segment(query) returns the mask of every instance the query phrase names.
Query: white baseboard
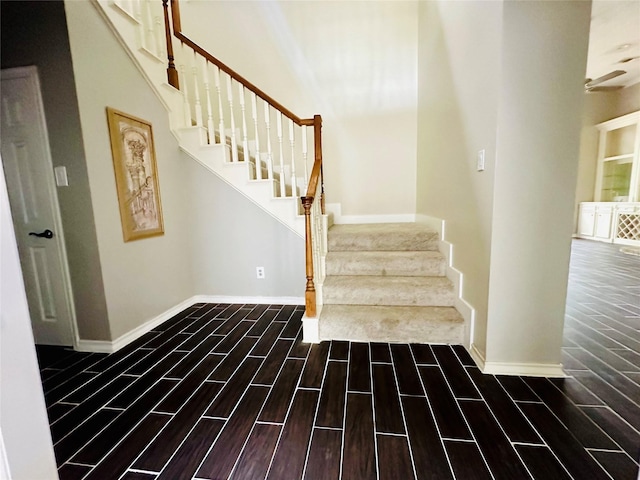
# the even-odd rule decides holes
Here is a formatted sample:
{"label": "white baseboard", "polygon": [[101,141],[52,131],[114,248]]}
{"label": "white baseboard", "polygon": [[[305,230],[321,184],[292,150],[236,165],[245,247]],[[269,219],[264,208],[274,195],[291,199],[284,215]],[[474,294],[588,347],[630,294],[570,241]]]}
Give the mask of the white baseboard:
{"label": "white baseboard", "polygon": [[567,377],[566,373],[563,371],[562,364],[518,363],[510,362],[492,362],[486,361],[485,357],[477,348],[473,343],[469,352],[472,357],[484,374],[499,375],[521,376],[542,377],[563,378]]}
{"label": "white baseboard", "polygon": [[305,305],[304,297],[264,297],[260,296],[256,297],[252,296],[230,296],[208,295],[198,295],[191,298],[195,301],[191,303],[217,303],[250,304],[265,304],[288,305]]}
{"label": "white baseboard", "polygon": [[418,214],[416,217],[416,222],[419,223],[425,224],[433,230],[437,232],[440,239],[444,238],[444,228],[445,221],[437,218],[422,214]]}
{"label": "white baseboard", "polygon": [[409,223],[416,222],[416,214],[392,214],[370,215],[342,215],[341,210],[341,204],[337,203],[325,204],[325,207],[326,212],[331,213],[333,217],[333,224],[359,224],[382,223]]}
{"label": "white baseboard", "polygon": [[449,242],[444,240],[446,224],[445,221],[431,216],[421,214],[416,216],[416,221],[426,225],[438,233],[439,237],[439,250],[445,258],[446,266],[445,276],[453,283],[455,295],[454,306],[464,319],[465,323],[465,334],[464,347],[470,348],[474,333],[475,321],[475,309],[464,299],[462,294],[463,290],[464,274],[453,266],[453,252],[454,246]]}
{"label": "white baseboard", "polygon": [[151,330],[195,303],[199,302],[198,297],[196,296],[188,299],[147,321],[113,341],[78,340],[77,351],[100,353],[114,353]]}
{"label": "white baseboard", "polygon": [[194,304],[199,303],[226,303],[259,304],[298,305],[304,305],[304,297],[255,297],[233,296],[218,296],[196,295],[169,309],[144,323],[113,341],[79,340],[76,348],[78,351],[100,353],[114,353],[172,317]]}

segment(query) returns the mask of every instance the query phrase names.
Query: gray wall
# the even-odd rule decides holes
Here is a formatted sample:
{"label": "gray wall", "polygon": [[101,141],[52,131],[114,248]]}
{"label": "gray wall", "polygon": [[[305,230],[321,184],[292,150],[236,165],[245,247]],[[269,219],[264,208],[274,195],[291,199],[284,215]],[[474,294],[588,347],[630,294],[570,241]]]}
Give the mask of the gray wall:
{"label": "gray wall", "polygon": [[34,2],[2,1],[0,5],[1,11],[1,67],[6,68],[33,65],[38,67],[51,151],[54,166],[64,165],[67,169],[70,186],[57,188],[68,258],[78,329],[80,338],[88,340],[110,340],[110,335],[105,296],[90,192],[75,87],[63,1]]}
{"label": "gray wall", "polygon": [[[189,176],[190,192],[191,243],[194,262],[193,267],[196,291],[203,294],[269,296],[283,297],[290,296],[303,297],[305,286],[305,252],[303,239],[280,223],[223,181],[184,154],[182,162]],[[256,266],[265,267],[265,279],[257,280],[256,275]]]}

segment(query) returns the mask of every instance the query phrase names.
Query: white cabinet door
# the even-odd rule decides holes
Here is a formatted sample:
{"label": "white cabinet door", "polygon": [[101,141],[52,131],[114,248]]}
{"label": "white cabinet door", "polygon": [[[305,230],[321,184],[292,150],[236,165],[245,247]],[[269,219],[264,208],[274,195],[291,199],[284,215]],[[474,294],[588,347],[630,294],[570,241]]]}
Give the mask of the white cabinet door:
{"label": "white cabinet door", "polygon": [[578,230],[578,235],[582,237],[593,237],[594,233],[595,221],[595,207],[591,206],[585,207],[581,206],[580,208]]}
{"label": "white cabinet door", "polygon": [[594,237],[601,239],[611,239],[611,235],[613,211],[611,208],[598,208],[595,219],[595,231]]}

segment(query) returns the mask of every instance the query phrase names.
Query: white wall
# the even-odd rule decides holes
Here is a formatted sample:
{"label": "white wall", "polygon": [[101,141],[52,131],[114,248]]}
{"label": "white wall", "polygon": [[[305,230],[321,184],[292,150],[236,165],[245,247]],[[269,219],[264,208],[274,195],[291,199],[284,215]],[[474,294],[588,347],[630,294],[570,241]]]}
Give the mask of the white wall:
{"label": "white wall", "polygon": [[[417,213],[446,220],[445,239],[454,244],[453,265],[464,274],[463,297],[477,310],[472,343],[481,356],[489,362],[515,365],[559,363],[573,211],[573,187],[576,183],[580,119],[590,8],[590,2],[538,2],[534,1],[462,2],[421,2],[419,21],[419,85]],[[476,156],[479,149],[486,149],[485,172],[476,172]]]}
{"label": "white wall", "polygon": [[582,85],[586,62],[590,15],[590,2],[557,1],[553,2],[525,1],[507,2],[503,5],[502,77],[497,128],[496,157],[486,353],[487,362],[520,364],[559,365],[566,294],[575,193],[572,187],[576,185],[583,95]]}
{"label": "white wall", "polygon": [[183,31],[191,38],[300,116],[309,117],[318,113],[323,116],[323,147],[326,182],[326,202],[341,203],[343,215],[392,214],[414,214],[415,210],[417,107],[417,1],[373,2],[348,1],[334,2],[190,1],[181,3]]}
{"label": "white wall", "polygon": [[[476,341],[483,349],[486,329],[495,163],[496,127],[500,86],[501,56],[502,2],[461,1],[457,2],[421,2],[419,21],[419,111],[418,120],[417,213],[446,220],[445,239],[455,245],[453,265],[464,273],[463,297],[476,309]],[[476,154],[481,148],[486,150],[486,171],[476,172]]]}
{"label": "white wall", "polygon": [[0,167],[0,454],[7,457],[0,459],[0,469],[8,469],[12,480],[48,480],[58,478],[36,356],[26,297],[6,188],[4,173]]}

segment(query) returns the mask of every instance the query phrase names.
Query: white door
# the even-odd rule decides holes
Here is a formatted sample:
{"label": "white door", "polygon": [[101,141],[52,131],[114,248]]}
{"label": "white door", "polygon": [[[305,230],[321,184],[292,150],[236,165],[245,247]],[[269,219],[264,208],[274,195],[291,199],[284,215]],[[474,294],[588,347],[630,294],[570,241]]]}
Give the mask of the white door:
{"label": "white door", "polygon": [[35,341],[39,344],[56,345],[75,345],[73,307],[54,176],[36,67],[24,67],[1,71],[1,154],[26,290]]}

